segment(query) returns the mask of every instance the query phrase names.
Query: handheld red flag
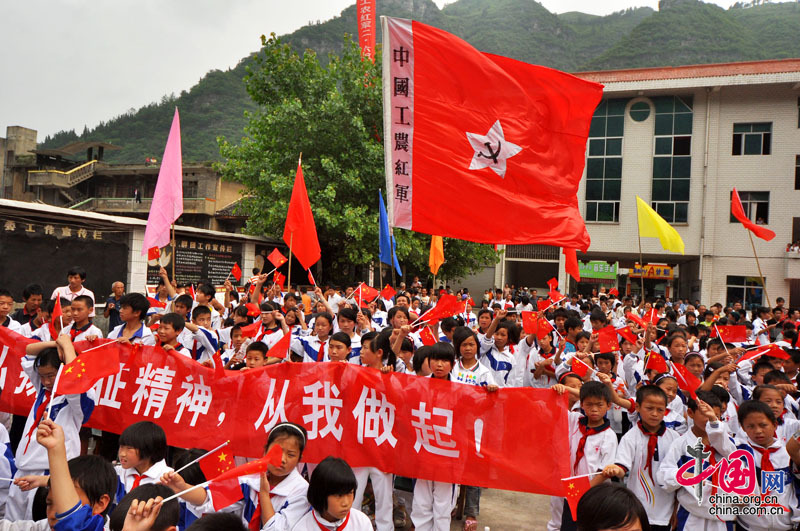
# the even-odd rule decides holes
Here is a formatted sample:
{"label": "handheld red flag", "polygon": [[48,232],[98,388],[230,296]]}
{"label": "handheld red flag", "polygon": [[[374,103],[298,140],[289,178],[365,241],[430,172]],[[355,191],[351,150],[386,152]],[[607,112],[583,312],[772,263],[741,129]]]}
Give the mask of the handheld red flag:
{"label": "handheld red flag", "polygon": [[655,308],[651,308],[645,315],[644,317],[645,321],[648,321],[654,325],[658,323],[659,319],[659,317],[656,309]]}
{"label": "handheld red flag", "polygon": [[579,377],[584,378],[589,370],[592,370],[592,368],[586,361],[582,360],[575,356],[572,361],[572,371],[578,375]]}
{"label": "handheld red flag", "polygon": [[635,345],[638,339],[638,338],[631,330],[629,326],[626,326],[621,328],[617,329],[617,333],[621,336],[626,340],[632,344]]}
{"label": "handheld red flag", "polygon": [[696,392],[695,392],[702,383],[702,381],[694,375],[688,371],[688,369],[683,365],[670,362],[669,364],[672,368],[680,389],[688,392],[692,398],[697,399]]}
{"label": "handheld red flag", "polygon": [[619,295],[619,290],[616,288],[612,288],[608,291],[609,295],[612,295],[616,297],[620,296]]}
{"label": "handheld red flag", "polygon": [[430,328],[426,326],[421,329],[419,335],[420,339],[424,345],[429,346],[434,344],[438,341],[432,332],[431,332]]}
{"label": "handheld red flag", "polygon": [[[234,468],[231,468],[211,479],[208,487],[211,492],[215,508],[228,506],[232,503],[223,504],[234,498],[233,503],[234,503],[243,496],[240,488],[237,496],[233,488],[234,482],[239,488],[238,477],[265,472],[270,464],[280,468],[282,457],[282,449],[279,444],[274,444],[265,456],[257,460],[249,462]],[[220,497],[219,501],[215,498]]]}
{"label": "handheld red flag", "polygon": [[284,334],[284,336],[268,350],[267,356],[272,358],[276,358],[285,359],[291,345],[291,334]]}
{"label": "handheld red flag", "polygon": [[743,325],[722,325],[724,326],[713,325],[711,332],[711,337],[719,337],[724,343],[743,343],[747,341],[747,328]]}
{"label": "handheld red flag", "polygon": [[744,225],[746,229],[750,230],[756,236],[766,241],[772,240],[776,234],[771,230],[753,223],[746,215],[736,188],[734,187],[732,191],[731,206],[731,212],[736,219]]}
{"label": "handheld red flag", "polygon": [[188,286],[185,289],[186,294],[188,294],[194,301],[195,297],[195,290],[193,284]]}
{"label": "handheld red flag", "polygon": [[546,282],[546,283],[550,291],[556,291],[558,287],[558,282],[557,278],[553,277]]}
{"label": "handheld red flag", "polygon": [[617,331],[613,326],[609,325],[597,331],[598,333],[598,341],[599,351],[602,353],[619,351],[620,349],[617,337]]}
{"label": "handheld red flag", "polygon": [[467,304],[472,307],[474,307],[476,304],[473,298],[471,297],[470,296],[467,300]]}
{"label": "handheld red flag", "polygon": [[303,267],[308,269],[321,258],[321,251],[300,162],[299,160],[292,194],[288,210],[283,237],[284,242],[288,245]]}
{"label": "handheld red flag", "polygon": [[[401,91],[387,83],[384,96],[385,122],[385,153],[390,225],[415,231],[489,244],[542,244],[586,250],[590,242],[577,202],[577,192],[585,162],[585,149],[590,121],[602,94],[602,86],[551,69],[477,51],[466,42],[449,33],[418,22],[388,17],[383,18],[384,74],[389,79],[409,79]],[[484,216],[463,204],[491,203],[503,216]],[[459,202],[441,202],[442,197],[460,197]],[[527,220],[523,228],[507,220]]]}
{"label": "handheld red flag", "polygon": [[553,304],[557,303],[563,299],[564,298],[562,294],[557,290],[552,290],[548,292],[548,296],[550,300]]}
{"label": "handheld red flag", "polygon": [[626,317],[629,321],[633,321],[635,323],[641,328],[646,328],[647,324],[642,318],[635,314],[631,312],[627,312],[629,313],[626,313]]}
{"label": "handheld red flag", "polygon": [[580,282],[580,273],[579,266],[577,258],[576,249],[571,249],[563,248],[562,251],[565,257],[565,272],[571,276],[576,282]]}
{"label": "handheld red flag", "polygon": [[389,284],[385,284],[387,285],[381,290],[380,295],[383,299],[388,300],[389,300],[396,295],[396,290],[394,290]]}
{"label": "handheld red flag", "polygon": [[262,325],[261,321],[257,321],[241,328],[243,337],[256,337]]}
{"label": "handheld red flag", "polygon": [[148,249],[147,253],[147,257],[148,261],[157,260],[160,258],[160,248],[156,246]]}
{"label": "handheld red flag", "polygon": [[572,515],[573,520],[577,520],[577,507],[578,503],[582,497],[591,487],[589,477],[583,476],[585,477],[562,479],[562,484],[564,487],[566,499]]}
{"label": "handheld red flag", "polygon": [[791,358],[788,353],[779,346],[773,343],[766,346],[766,347],[749,352],[738,359],[736,364],[763,356],[772,357],[787,360]]}
{"label": "handheld red flag", "polygon": [[353,295],[354,298],[369,302],[377,298],[379,294],[378,290],[372,287],[362,283]]}
{"label": "handheld red flag", "polygon": [[159,300],[152,297],[147,297],[148,302],[149,302],[151,307],[160,308],[166,308],[167,304],[166,302],[160,301]]}
{"label": "handheld red flag", "polygon": [[551,333],[554,329],[553,325],[545,318],[541,317],[536,320],[537,328],[537,338],[541,340],[545,336]]}
{"label": "handheld red flag", "polygon": [[283,291],[286,278],[283,274],[278,271],[275,271],[273,278],[273,282],[279,286],[282,291]]}
{"label": "handheld red flag", "polygon": [[526,334],[534,334],[538,332],[538,326],[537,321],[538,313],[530,311],[522,311],[521,314],[523,325],[523,329]]}
{"label": "handheld red flag", "polygon": [[280,267],[289,260],[277,249],[279,248],[274,248],[272,252],[267,256],[268,261],[276,268]]}
{"label": "handheld red flag", "polygon": [[238,263],[235,263],[232,269],[230,274],[235,278],[237,282],[241,280],[242,275],[242,271]]}
{"label": "handheld red flag", "polygon": [[315,287],[317,286],[313,275],[310,269],[306,272],[308,273],[308,277],[309,283]]}
{"label": "handheld red flag", "polygon": [[[220,475],[234,468],[235,465],[233,455],[227,447],[223,447],[201,459],[198,464],[206,479],[210,481],[216,478]],[[215,481],[208,486],[212,493],[212,499],[215,510],[218,511],[235,503],[242,498],[243,494],[237,478],[232,478],[225,481]]]}
{"label": "handheld red flag", "polygon": [[247,309],[247,316],[255,317],[259,316],[261,312],[259,307],[257,304],[251,303],[246,303],[245,306]]}
{"label": "handheld red flag", "polygon": [[549,299],[539,299],[541,300],[537,300],[537,308],[539,312],[542,312],[548,309],[552,304]]}
{"label": "handheld red flag", "polygon": [[54,341],[57,337],[59,332],[56,332],[54,324],[55,322],[59,322],[59,331],[63,328],[63,314],[60,295],[57,294],[55,301],[54,307],[48,326],[49,331],[51,338]]}
{"label": "handheld red flag", "polygon": [[81,354],[64,367],[58,386],[57,392],[62,395],[81,394],[91,389],[98,380],[120,372],[119,343],[111,342]]}
{"label": "handheld red flag", "polygon": [[645,362],[645,371],[654,370],[660,374],[668,372],[668,367],[666,361],[662,355],[658,353],[653,351],[649,351],[646,355]]}

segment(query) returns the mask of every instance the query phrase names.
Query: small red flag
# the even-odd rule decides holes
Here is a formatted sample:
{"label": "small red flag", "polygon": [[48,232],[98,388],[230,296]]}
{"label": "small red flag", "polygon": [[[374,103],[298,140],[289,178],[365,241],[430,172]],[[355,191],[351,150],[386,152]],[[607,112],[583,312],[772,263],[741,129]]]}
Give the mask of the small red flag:
{"label": "small red flag", "polygon": [[747,341],[747,328],[743,325],[724,325],[722,326],[714,325],[711,331],[711,337],[719,337],[724,343],[743,343]]}
{"label": "small red flag", "polygon": [[300,162],[298,162],[297,171],[288,211],[283,235],[283,239],[304,268],[308,269],[321,258],[321,250]]}
{"label": "small red flag", "polygon": [[[61,303],[61,298],[58,293],[56,297],[53,311],[51,315],[51,322],[55,322],[61,318],[63,314]],[[55,340],[56,338],[55,336],[50,339]]]}
{"label": "small red flag", "polygon": [[[228,447],[224,447],[202,458],[198,463],[206,479],[210,481],[216,478],[220,475],[234,468],[235,464],[233,456]],[[218,481],[210,485],[209,488],[212,492],[212,497],[214,508],[218,511],[237,502],[243,495],[237,478],[232,478],[226,481]]]}
{"label": "small red flag", "polygon": [[185,293],[189,295],[194,301],[195,297],[195,290],[193,284],[188,286],[185,289]]}
{"label": "small red flag", "polygon": [[438,341],[432,332],[431,332],[430,328],[426,326],[421,330],[419,335],[420,339],[424,345],[429,346],[434,344]]}
{"label": "small red flag", "polygon": [[558,282],[557,278],[553,277],[547,281],[547,285],[548,285],[550,291],[556,291],[558,286]]}
{"label": "small red flag", "polygon": [[232,269],[230,274],[235,278],[237,282],[241,280],[242,275],[242,271],[238,263],[235,263]]}
{"label": "small red flag", "polygon": [[396,290],[395,290],[388,284],[386,284],[386,285],[380,293],[380,295],[383,299],[388,300],[389,300],[396,295]]}
{"label": "small red flag", "polygon": [[637,343],[638,338],[631,330],[629,326],[626,326],[621,328],[617,329],[617,333],[625,339],[634,345]]}
{"label": "small red flag", "polygon": [[119,350],[119,343],[112,342],[77,356],[72,362],[64,366],[56,391],[62,395],[82,394],[92,388],[97,381],[108,376],[116,374],[120,371]]}
{"label": "small red flag", "polygon": [[651,310],[650,310],[645,314],[644,319],[655,325],[656,324],[657,324],[660,318],[659,317],[656,309],[655,308],[651,308]]}
{"label": "small red flag", "polygon": [[166,308],[167,304],[166,302],[159,301],[159,300],[152,297],[147,297],[148,302],[149,302],[151,307],[160,308]]}
{"label": "small red flag", "polygon": [[584,378],[589,370],[594,370],[586,361],[582,360],[575,356],[572,361],[572,371],[582,378]]}
{"label": "small red flag", "polygon": [[369,302],[376,298],[379,294],[378,290],[374,288],[362,283],[357,289],[353,296],[355,298],[361,301]]}
{"label": "small red flag", "polygon": [[278,248],[274,248],[272,252],[267,256],[268,261],[276,268],[280,267],[289,260],[280,252]]}
{"label": "small red flag", "polygon": [[467,301],[467,304],[472,307],[474,307],[476,304],[473,298],[471,297],[469,297]]}
{"label": "small red flag", "polygon": [[257,304],[251,303],[246,303],[245,306],[247,309],[247,316],[255,317],[259,316],[261,312],[259,307]]}
{"label": "small red flag", "polygon": [[575,249],[562,248],[562,252],[565,257],[565,272],[571,276],[576,282],[580,282],[580,273],[579,266]]}
{"label": "small red flag", "polygon": [[550,300],[553,304],[557,303],[563,299],[563,295],[557,290],[553,290],[549,291],[548,296]]}
{"label": "small red flag", "polygon": [[147,253],[147,257],[148,261],[157,260],[160,258],[160,248],[158,247],[152,247],[148,249]]}
{"label": "small red flag", "polygon": [[536,323],[538,328],[536,334],[537,334],[537,338],[541,340],[545,336],[551,333],[554,329],[552,324],[544,317],[540,317]]}
{"label": "small red flag", "polygon": [[521,314],[523,325],[523,329],[526,334],[534,334],[538,332],[538,326],[537,321],[538,313],[530,311],[522,311]]}
{"label": "small red flag", "polygon": [[737,362],[738,363],[756,358],[762,356],[767,356],[787,360],[791,357],[781,347],[773,343],[766,346],[766,347],[749,352],[740,358]]}
{"label": "small red flag", "polygon": [[308,277],[309,283],[315,287],[317,286],[313,275],[310,269],[306,272],[308,273]]}
{"label": "small red flag", "polygon": [[668,372],[668,369],[666,361],[662,355],[658,353],[653,351],[649,351],[646,356],[645,363],[645,371],[650,370],[654,370],[659,374]]}
{"label": "small red flag", "polygon": [[608,293],[610,294],[608,295],[612,295],[616,297],[620,296],[619,295],[619,292],[617,288],[611,288]]}
{"label": "small red flag", "polygon": [[618,351],[620,349],[618,341],[617,331],[613,326],[609,325],[597,331],[598,333],[598,341],[599,351],[602,353]]}
{"label": "small red flag", "polygon": [[735,187],[732,189],[731,212],[735,218],[756,236],[766,241],[772,240],[776,234],[771,230],[753,223],[745,214],[739,195]]}
{"label": "small red flag", "polygon": [[628,312],[627,314],[626,312],[626,317],[629,321],[633,321],[635,323],[641,328],[646,328],[647,324],[642,318],[635,314],[630,312]]}
{"label": "small red flag", "polygon": [[243,337],[256,337],[262,325],[261,321],[257,321],[241,328]]}
{"label": "small red flag", "polygon": [[[221,505],[227,501],[226,497],[235,497],[234,503],[243,497],[240,488],[237,496],[233,490],[233,483],[239,488],[238,477],[254,474],[260,474],[266,471],[270,464],[276,467],[281,467],[283,450],[279,444],[274,444],[265,456],[257,460],[249,462],[234,468],[231,468],[212,479],[207,478],[210,482],[208,486],[214,500],[215,509],[218,507],[225,507],[232,504]],[[215,499],[220,496],[220,503]]]}
{"label": "small red flag", "polygon": [[282,291],[283,291],[286,278],[283,274],[278,271],[275,271],[273,278],[273,282],[279,286]]}
{"label": "small red flag", "polygon": [[284,334],[283,337],[268,350],[267,357],[285,359],[288,353],[289,349],[291,345],[291,334]]}
{"label": "small red flag", "polygon": [[577,519],[577,507],[578,503],[582,497],[591,487],[590,481],[588,477],[584,476],[584,477],[569,479],[563,479],[561,480],[565,490],[565,497],[568,503],[572,516],[573,521]]}
{"label": "small red flag", "polygon": [[541,299],[537,301],[537,308],[539,312],[542,312],[548,309],[552,304],[550,300],[548,299]]}
{"label": "small red flag", "polygon": [[680,389],[689,392],[690,396],[695,399],[697,398],[695,391],[702,383],[702,381],[690,372],[683,365],[670,362],[672,368]]}

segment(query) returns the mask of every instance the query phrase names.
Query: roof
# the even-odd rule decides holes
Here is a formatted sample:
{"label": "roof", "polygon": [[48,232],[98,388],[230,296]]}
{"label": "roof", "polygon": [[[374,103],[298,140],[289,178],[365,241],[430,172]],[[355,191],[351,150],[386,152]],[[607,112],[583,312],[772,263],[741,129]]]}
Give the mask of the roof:
{"label": "roof", "polygon": [[215,214],[216,217],[246,218],[247,216],[236,211],[241,204],[244,198],[240,198],[217,210]]}
{"label": "roof", "polygon": [[657,67],[602,71],[575,72],[575,76],[587,80],[605,84],[607,89],[668,88],[731,85],[744,85],[789,82],[800,82],[800,58],[787,59],[694,65],[667,67]]}
{"label": "roof", "polygon": [[[67,219],[71,219],[75,223],[84,223],[84,225],[126,228],[134,229],[139,228],[143,229],[147,224],[146,220],[131,217],[119,216],[63,208],[40,203],[34,203],[4,199],[0,199],[0,217],[7,219],[14,217],[56,217],[63,222]],[[179,225],[175,226],[176,233],[187,233],[216,238],[244,241],[278,243],[279,239],[233,233],[224,232]]]}

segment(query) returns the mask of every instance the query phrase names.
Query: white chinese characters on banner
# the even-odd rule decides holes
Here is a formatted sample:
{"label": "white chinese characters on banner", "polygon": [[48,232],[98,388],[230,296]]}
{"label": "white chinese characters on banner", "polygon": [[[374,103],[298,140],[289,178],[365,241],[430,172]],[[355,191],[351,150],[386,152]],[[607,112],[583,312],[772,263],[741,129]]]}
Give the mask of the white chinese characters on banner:
{"label": "white chinese characters on banner", "polygon": [[[303,422],[312,424],[308,432],[308,440],[322,438],[331,433],[337,441],[341,441],[343,429],[338,422],[342,406],[342,400],[337,386],[328,381],[322,382],[318,381],[310,385],[304,387],[303,405],[311,405],[311,413],[303,416]],[[320,427],[320,421],[324,418],[324,426]],[[324,389],[323,396],[319,396],[319,391]]]}
{"label": "white chinese characters on banner", "polygon": [[19,394],[24,392],[26,395],[31,396],[35,394],[35,389],[33,385],[24,370],[20,370],[20,380],[19,385],[14,389],[14,394]]}
{"label": "white chinese characters on banner", "polygon": [[270,381],[268,394],[261,412],[258,418],[254,424],[254,428],[257,430],[263,426],[264,432],[269,433],[272,428],[280,422],[286,422],[287,418],[285,412],[285,400],[289,382],[284,381],[277,403],[275,403],[275,390],[276,380],[272,379]]}
{"label": "white chinese characters on banner", "polygon": [[[431,412],[427,411],[426,402],[420,402],[418,408],[412,409],[411,414],[414,419],[411,423],[415,430],[416,438],[414,449],[418,454],[421,447],[433,454],[448,457],[458,458],[460,453],[456,448],[456,442],[452,440],[443,440],[442,436],[452,436],[453,411],[443,408],[433,407]],[[428,421],[434,422],[433,417],[444,417],[444,425],[438,424],[428,424]]]}
{"label": "white chinese characters on banner", "polygon": [[210,386],[206,385],[202,375],[199,376],[199,382],[194,381],[194,377],[189,374],[181,385],[185,392],[178,398],[177,403],[179,407],[178,412],[175,418],[174,422],[179,423],[185,409],[192,414],[190,426],[195,427],[199,415],[204,415],[208,413],[213,398]]}
{"label": "white chinese characters on banner", "polygon": [[121,402],[117,400],[117,395],[119,391],[126,388],[127,384],[123,379],[123,373],[129,372],[129,368],[124,363],[120,363],[120,372],[99,381],[95,386],[95,392],[98,397],[98,405],[113,408],[119,410],[121,406]]}
{"label": "white chinese characters on banner", "polygon": [[[386,442],[392,447],[396,447],[397,441],[392,432],[395,419],[395,406],[387,400],[385,394],[376,392],[374,388],[363,387],[357,406],[353,411],[353,415],[357,420],[357,439],[359,443],[363,443],[365,439],[373,439],[377,447]],[[376,397],[379,393],[380,398]]]}
{"label": "white chinese characters on banner", "polygon": [[160,418],[168,396],[172,388],[172,381],[176,372],[166,367],[161,367],[153,368],[151,363],[147,363],[146,367],[140,367],[139,371],[139,375],[135,381],[139,386],[132,398],[135,404],[134,409],[134,414],[139,414],[144,399],[146,399],[146,403],[143,414],[145,416],[150,416],[153,410],[152,418],[156,419]]}

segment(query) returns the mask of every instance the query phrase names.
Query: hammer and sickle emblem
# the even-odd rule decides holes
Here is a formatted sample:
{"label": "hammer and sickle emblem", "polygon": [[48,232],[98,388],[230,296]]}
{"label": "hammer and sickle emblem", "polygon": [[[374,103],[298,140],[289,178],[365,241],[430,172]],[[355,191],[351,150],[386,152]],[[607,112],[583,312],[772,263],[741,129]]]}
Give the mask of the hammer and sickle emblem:
{"label": "hammer and sickle emblem", "polygon": [[491,143],[485,142],[484,144],[489,152],[488,155],[483,153],[482,151],[478,152],[478,156],[483,157],[488,159],[492,159],[493,163],[498,163],[498,156],[500,152],[502,144],[502,141],[498,141],[497,151],[492,151]]}

